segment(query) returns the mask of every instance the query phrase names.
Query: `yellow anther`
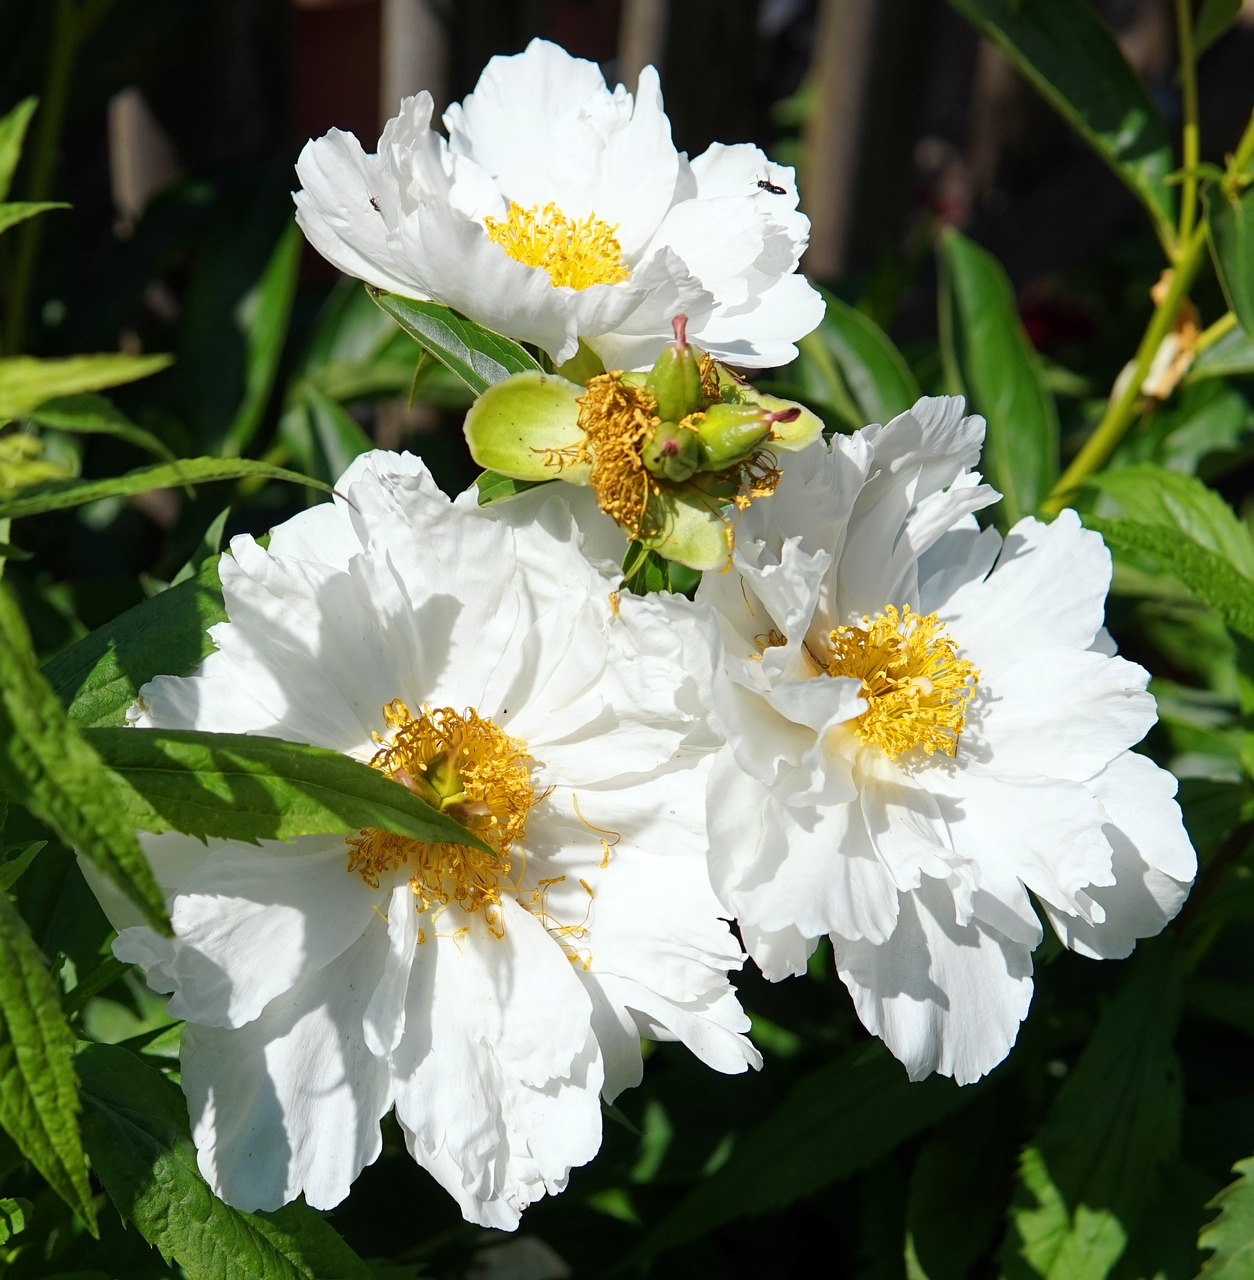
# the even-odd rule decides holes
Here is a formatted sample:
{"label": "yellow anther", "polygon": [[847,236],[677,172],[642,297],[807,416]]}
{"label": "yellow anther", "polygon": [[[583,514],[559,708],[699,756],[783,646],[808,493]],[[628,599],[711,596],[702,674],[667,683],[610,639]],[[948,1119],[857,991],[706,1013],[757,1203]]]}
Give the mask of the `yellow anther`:
{"label": "yellow anther", "polygon": [[630,273],[622,261],[622,248],[615,235],[617,228],[602,221],[592,214],[577,222],[567,218],[555,204],[549,202],[541,211],[536,205],[526,210],[511,201],[506,219],[484,218],[489,238],[504,249],[509,256],[525,265],[546,269],[553,286],[565,286],[580,290],[596,284],[611,284],[627,279]]}

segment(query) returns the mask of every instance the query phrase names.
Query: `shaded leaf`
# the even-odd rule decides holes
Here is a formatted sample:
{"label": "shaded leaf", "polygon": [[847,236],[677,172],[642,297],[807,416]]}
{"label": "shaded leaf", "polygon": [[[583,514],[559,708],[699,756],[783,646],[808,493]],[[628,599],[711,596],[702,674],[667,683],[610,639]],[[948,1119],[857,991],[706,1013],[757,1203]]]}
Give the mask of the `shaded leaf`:
{"label": "shaded leaf", "polygon": [[1177,1148],[1183,1099],[1180,1072],[1171,1045],[1179,1010],[1179,960],[1168,944],[1142,945],[1133,971],[1101,1019],[1091,1040],[1064,1080],[1040,1130],[1021,1156],[1019,1185],[1011,1211],[1012,1232],[1003,1251],[1002,1264],[1008,1280],[1030,1277],[1058,1280],[1105,1277],[1123,1254],[1128,1238],[1156,1188],[1158,1170]]}
{"label": "shaded leaf", "polygon": [[332,492],[329,485],[298,473],[250,459],[226,459],[202,457],[155,465],[105,479],[52,481],[25,489],[17,496],[0,501],[0,518],[16,518],[70,508],[109,497],[128,496],[160,488],[180,486],[252,476],[280,480]]}
{"label": "shaded leaf", "polygon": [[1195,360],[1186,379],[1186,383],[1215,377],[1246,376],[1254,372],[1254,339],[1239,326],[1230,330],[1215,341]]}
{"label": "shaded leaf", "polygon": [[100,354],[48,359],[19,356],[0,359],[0,419],[24,417],[49,399],[95,391],[131,382],[151,375],[169,366],[172,358],[166,355],[138,356],[115,354]]}
{"label": "shaded leaf", "polygon": [[176,456],[161,440],[136,425],[106,398],[93,393],[52,399],[23,416],[44,426],[73,432],[109,435],[124,440],[172,463]]}
{"label": "shaded leaf", "polygon": [[37,670],[28,633],[11,593],[0,583],[0,786],[55,832],[62,841],[85,856],[139,906],[148,921],[165,933],[169,928],[159,891],[129,823],[118,806],[116,789],[97,756],[71,724],[55,694]]}
{"label": "shaded leaf", "polygon": [[0,1245],[6,1244],[11,1239],[22,1232],[25,1228],[32,1209],[30,1202],[19,1198],[0,1198]]}
{"label": "shaded leaf", "polygon": [[361,426],[342,405],[324,392],[312,380],[304,379],[297,385],[295,402],[284,414],[280,424],[280,436],[304,469],[310,474],[327,477],[331,482],[339,478],[358,455],[375,447]]}
{"label": "shaded leaf", "polygon": [[376,304],[389,315],[428,352],[460,378],[477,394],[512,374],[540,369],[539,364],[517,343],[460,316],[449,308],[436,303],[415,301],[372,289],[367,289]]}
{"label": "shaded leaf", "polygon": [[67,705],[70,720],[82,727],[121,725],[142,684],[160,674],[185,675],[215,647],[206,630],[226,618],[215,556],[191,578],[122,613],[46,663],[42,672],[61,701]]}
{"label": "shaded leaf", "polygon": [[490,471],[484,471],[475,480],[479,505],[483,506],[513,496],[550,481],[529,481],[519,480]]}
{"label": "shaded leaf", "polygon": [[71,206],[63,202],[15,202],[11,203],[0,203],[0,234],[27,219],[50,210],[71,208]]}
{"label": "shaded leaf", "polygon": [[1053,399],[1044,389],[1039,361],[1019,318],[1009,280],[996,260],[973,242],[949,229],[939,241],[944,284],[940,304],[944,310],[942,330],[952,341],[952,360],[968,400],[967,411],[983,415],[988,425],[981,465],[990,483],[1002,493],[1006,523],[1010,524],[1034,509],[1049,490],[1055,477],[1058,453],[1058,425]]}
{"label": "shaded leaf", "polygon": [[21,155],[23,141],[31,118],[38,104],[38,99],[32,96],[17,103],[0,121],[0,200],[4,200],[9,193],[14,173]]}
{"label": "shaded leaf", "polygon": [[15,884],[36,856],[46,845],[47,841],[39,840],[29,842],[17,848],[0,863],[0,891],[7,891]]}
{"label": "shaded leaf", "polygon": [[98,728],[85,733],[110,770],[127,784],[118,797],[132,825],[151,832],[177,830],[193,835],[245,840],[290,839],[307,834],[348,832],[365,827],[377,827],[418,840],[485,846],[456,820],[437,811],[376,769],[335,751],[263,736],[158,729]]}
{"label": "shaded leaf", "polygon": [[71,1060],[75,1040],[61,1010],[59,990],[26,925],[6,894],[0,891],[0,1125],[49,1184],[96,1234],[96,1226],[85,1159],[79,1134],[77,1087]]}
{"label": "shaded leaf", "polygon": [[773,1212],[876,1162],[903,1142],[979,1095],[979,1086],[962,1089],[951,1081],[934,1076],[912,1084],[901,1066],[879,1043],[850,1052],[802,1079],[771,1117],[743,1133],[724,1165],[698,1183],[641,1242],[631,1259],[642,1262],[736,1219]]}
{"label": "shaded leaf", "polygon": [[1146,89],[1125,60],[1111,34],[1085,0],[949,0],[952,5],[1004,51],[1017,68],[1078,133],[1083,136],[1148,210],[1163,244],[1172,243],[1175,199],[1163,180],[1174,170],[1173,152],[1164,124]]}
{"label": "shaded leaf", "polygon": [[84,1139],[95,1172],[117,1209],[167,1261],[176,1261],[193,1280],[369,1280],[370,1270],[317,1214],[299,1202],[271,1214],[243,1213],[216,1198],[199,1173],[183,1097],[161,1074],[118,1045],[84,1045],[75,1060],[82,1085]]}
{"label": "shaded leaf", "polygon": [[1208,234],[1215,267],[1229,305],[1245,333],[1254,337],[1254,183],[1239,193],[1227,194],[1221,187],[1209,189],[1204,195],[1208,215]]}
{"label": "shaded leaf", "polygon": [[1197,58],[1216,40],[1223,35],[1236,19],[1241,10],[1243,0],[1202,0],[1196,19],[1194,33],[1194,53]]}
{"label": "shaded leaf", "polygon": [[1203,1228],[1198,1237],[1199,1247],[1214,1253],[1200,1273],[1199,1280],[1247,1280],[1254,1270],[1254,1156],[1237,1163],[1232,1170],[1239,1176],[1207,1205],[1219,1211],[1218,1216]]}

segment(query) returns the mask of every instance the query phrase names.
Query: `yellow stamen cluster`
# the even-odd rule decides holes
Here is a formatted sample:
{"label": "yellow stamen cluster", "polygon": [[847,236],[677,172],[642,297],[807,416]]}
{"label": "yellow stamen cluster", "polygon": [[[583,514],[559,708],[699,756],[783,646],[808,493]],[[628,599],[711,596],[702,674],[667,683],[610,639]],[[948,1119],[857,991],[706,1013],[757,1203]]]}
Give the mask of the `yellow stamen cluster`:
{"label": "yellow stamen cluster", "polygon": [[369,764],[420,793],[436,792],[440,809],[459,819],[493,851],[450,843],[427,843],[373,828],[364,829],[349,840],[348,871],[356,871],[366,883],[377,889],[381,875],[406,866],[420,912],[455,902],[467,911],[483,910],[492,932],[500,932],[500,884],[509,875],[511,846],[523,837],[527,814],[538,799],[531,777],[531,758],[521,744],[472,709],[460,714],[448,708],[423,707],[416,719],[399,699],[382,709],[391,737],[374,736],[381,747]]}
{"label": "yellow stamen cluster", "polygon": [[830,657],[825,669],[829,675],[859,678],[869,707],[853,724],[860,739],[880,747],[891,759],[915,747],[921,747],[929,756],[939,749],[952,757],[964,726],[966,709],[979,675],[971,662],[957,657],[956,646],[935,613],[919,616],[906,605],[901,611],[889,604],[875,621],[865,616],[861,626],[841,626],[829,633]]}
{"label": "yellow stamen cluster", "polygon": [[566,286],[578,290],[597,284],[611,284],[627,279],[630,273],[622,261],[622,248],[615,235],[617,225],[609,225],[592,214],[577,222],[568,218],[551,201],[540,211],[536,205],[526,210],[511,201],[506,219],[486,217],[484,222],[489,238],[504,249],[509,256],[527,266],[544,268],[554,286]]}
{"label": "yellow stamen cluster", "polygon": [[610,372],[594,376],[586,384],[585,394],[578,398],[579,411],[578,424],[585,435],[578,448],[578,462],[592,461],[590,482],[601,510],[612,517],[634,540],[657,533],[644,525],[649,498],[661,492],[659,481],[645,468],[640,454],[660,422],[655,412],[656,402],[650,390],[625,384],[620,373]]}

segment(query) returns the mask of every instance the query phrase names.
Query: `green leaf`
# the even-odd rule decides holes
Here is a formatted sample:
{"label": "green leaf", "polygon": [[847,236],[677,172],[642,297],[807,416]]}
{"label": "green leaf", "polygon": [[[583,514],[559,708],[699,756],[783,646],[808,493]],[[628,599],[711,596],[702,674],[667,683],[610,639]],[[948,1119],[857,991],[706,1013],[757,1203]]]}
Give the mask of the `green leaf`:
{"label": "green leaf", "polygon": [[75,1040],[62,1013],[58,988],[26,925],[6,894],[0,891],[0,1125],[60,1197],[85,1221],[93,1235],[97,1234],[86,1165],[78,1128],[78,1102],[75,1077],[71,1062]]}
{"label": "green leaf", "polygon": [[1171,1047],[1179,1009],[1179,959],[1168,944],[1143,944],[1131,974],[1101,1019],[1092,1038],[1064,1080],[1036,1138],[1022,1153],[1019,1184],[1011,1211],[1012,1228],[1001,1259],[1007,1280],[1038,1276],[1043,1280],[1101,1280],[1117,1263],[1140,1216],[1155,1190],[1158,1171],[1177,1148],[1183,1099],[1180,1071]]}
{"label": "green leaf", "polygon": [[119,794],[131,825],[153,832],[176,830],[196,836],[255,841],[261,839],[290,840],[302,835],[346,832],[372,826],[417,840],[487,847],[456,820],[431,808],[407,789],[366,764],[331,750],[263,736],[133,728],[87,729],[86,737],[111,771],[128,785]]}
{"label": "green leaf", "polygon": [[358,455],[373,448],[373,442],[344,406],[321,390],[313,380],[305,379],[297,385],[294,403],[284,414],[280,424],[280,436],[307,472],[337,480]]}
{"label": "green leaf", "polygon": [[150,376],[169,366],[172,358],[166,355],[138,356],[115,354],[74,356],[56,359],[39,359],[23,356],[0,359],[0,420],[26,416],[49,399],[100,390]]}
{"label": "green leaf", "polygon": [[1254,1271],[1254,1156],[1237,1163],[1232,1169],[1239,1177],[1212,1200],[1208,1207],[1219,1211],[1218,1217],[1204,1226],[1198,1238],[1199,1248],[1214,1251],[1197,1280],[1247,1280]]}
{"label": "green leaf", "polygon": [[121,725],[142,684],[160,674],[184,675],[216,648],[206,631],[226,618],[215,556],[192,577],[131,608],[50,660],[42,672],[68,711],[69,719],[81,727]]}
{"label": "green leaf", "polygon": [[292,221],[280,237],[260,279],[239,304],[237,316],[245,347],[243,396],[224,441],[224,452],[229,456],[242,454],[254,438],[271,395],[286,339],[291,309],[295,295],[300,257],[305,242],[298,226]]}
{"label": "green leaf", "polygon": [[415,301],[368,288],[370,295],[379,307],[389,315],[425,350],[447,367],[478,394],[512,374],[540,369],[539,364],[517,343],[465,319],[452,310],[437,303]]}
{"label": "green leaf", "polygon": [[1254,541],[1248,528],[1216,492],[1192,476],[1147,464],[1140,464],[1097,473],[1087,483],[1117,502],[1127,518],[1144,523],[1163,526],[1177,531],[1206,549],[1226,558],[1237,571],[1254,580]]}
{"label": "green leaf", "polygon": [[1254,583],[1236,570],[1228,560],[1165,526],[1126,520],[1112,520],[1086,516],[1083,523],[1098,532],[1112,550],[1151,557],[1163,571],[1172,575],[1201,600],[1215,610],[1230,629],[1254,639]]}
{"label": "green leaf", "polygon": [[1246,335],[1254,336],[1254,183],[1239,193],[1228,194],[1220,187],[1212,187],[1205,193],[1210,247],[1217,274],[1230,307]]}
{"label": "green leaf", "polygon": [[69,204],[62,202],[15,202],[11,203],[0,203],[0,234],[27,219],[50,210],[71,208]]}
{"label": "green leaf", "polygon": [[1019,318],[1009,280],[994,257],[954,230],[946,230],[940,242],[942,333],[951,336],[951,358],[968,400],[968,411],[981,414],[988,423],[982,465],[989,482],[1002,493],[1007,525],[1034,509],[1050,488],[1055,477],[1058,454],[1058,422],[1052,397],[1044,389],[1040,363]]}
{"label": "green leaf", "polygon": [[0,891],[7,891],[15,884],[36,856],[46,845],[47,841],[40,840],[29,842],[22,846],[18,846],[11,856],[6,856],[0,864]]}
{"label": "green leaf", "polygon": [[791,372],[796,376],[805,394],[833,406],[853,429],[875,422],[884,423],[909,408],[919,399],[919,386],[901,354],[886,335],[867,315],[821,289],[828,310],[820,327],[800,342],[801,357]]}
{"label": "green leaf", "polygon": [[1217,377],[1246,376],[1254,373],[1254,339],[1239,327],[1234,327],[1211,344],[1193,363],[1186,378],[1186,383]]}
{"label": "green leaf", "polygon": [[89,859],[141,908],[146,918],[163,933],[169,930],[161,895],[130,824],[117,805],[117,789],[98,758],[70,722],[58,699],[36,668],[31,643],[18,607],[8,589],[0,582],[0,786],[67,844]]}
{"label": "green leaf", "polygon": [[16,518],[75,507],[104,498],[133,495],[156,489],[232,479],[248,476],[281,480],[331,493],[329,485],[298,473],[250,459],[201,457],[160,464],[132,471],[120,476],[86,481],[75,479],[47,482],[27,488],[14,497],[0,501],[0,518]]}
{"label": "green leaf", "polygon": [[876,1163],[896,1147],[979,1095],[980,1086],[963,1089],[948,1080],[934,1076],[917,1084],[909,1081],[902,1066],[879,1044],[853,1050],[801,1080],[775,1112],[742,1134],[724,1165],[698,1183],[640,1243],[630,1261],[643,1262],[728,1222],[777,1211],[837,1180]]}
{"label": "green leaf", "polygon": [[27,97],[10,110],[0,121],[0,200],[4,200],[9,193],[13,176],[20,158],[24,137],[31,118],[38,104],[38,98]]}
{"label": "green leaf", "polygon": [[653,592],[660,592],[669,590],[668,561],[654,551],[647,548],[638,542],[632,542],[629,547],[622,565],[623,579],[622,588],[640,596]]}
{"label": "green leaf", "polygon": [[108,435],[121,439],[168,461],[175,462],[175,455],[161,440],[136,425],[106,398],[92,393],[54,399],[45,403],[23,416],[44,426],[71,432]]}
{"label": "green leaf", "polygon": [[949,0],[954,7],[1003,50],[1017,68],[1078,133],[1083,136],[1143,204],[1153,220],[1160,241],[1166,246],[1174,240],[1175,201],[1164,181],[1175,166],[1167,130],[1148,93],[1087,0]]}
{"label": "green leaf", "polygon": [[1196,20],[1194,32],[1194,56],[1198,57],[1233,24],[1242,9],[1242,0],[1202,0]]}
{"label": "green leaf", "polygon": [[370,1270],[314,1211],[297,1202],[275,1213],[243,1213],[215,1197],[199,1173],[183,1098],[162,1074],[119,1046],[93,1044],[84,1046],[75,1059],[82,1085],[84,1139],[95,1173],[118,1210],[167,1261],[176,1261],[193,1280],[369,1280]]}
{"label": "green leaf", "polygon": [[529,481],[519,480],[490,471],[484,471],[475,480],[479,505],[484,506],[522,493],[549,481]]}
{"label": "green leaf", "polygon": [[19,1198],[0,1198],[0,1245],[4,1245],[26,1228],[28,1218],[33,1210],[30,1201]]}

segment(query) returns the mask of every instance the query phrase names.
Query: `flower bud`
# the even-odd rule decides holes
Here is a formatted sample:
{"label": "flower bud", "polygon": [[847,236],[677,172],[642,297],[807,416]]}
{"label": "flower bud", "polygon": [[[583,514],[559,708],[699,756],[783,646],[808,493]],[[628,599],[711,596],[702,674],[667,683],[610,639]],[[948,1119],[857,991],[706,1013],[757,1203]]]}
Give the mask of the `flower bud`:
{"label": "flower bud", "polygon": [[675,482],[685,481],[696,471],[700,463],[700,450],[696,433],[691,429],[673,422],[664,421],[660,423],[640,454],[644,465],[651,473],[659,478]]}
{"label": "flower bud", "polygon": [[658,416],[664,421],[678,422],[688,415],[704,408],[707,402],[703,392],[698,352],[686,340],[686,316],[680,315],[673,322],[676,340],[661,353],[646,380],[646,386],[656,398]]}
{"label": "flower bud", "polygon": [[702,419],[695,424],[700,450],[700,465],[702,470],[724,470],[745,461],[770,438],[774,422],[791,422],[801,413],[798,407],[779,412],[766,412],[760,405],[720,403],[711,405]]}

